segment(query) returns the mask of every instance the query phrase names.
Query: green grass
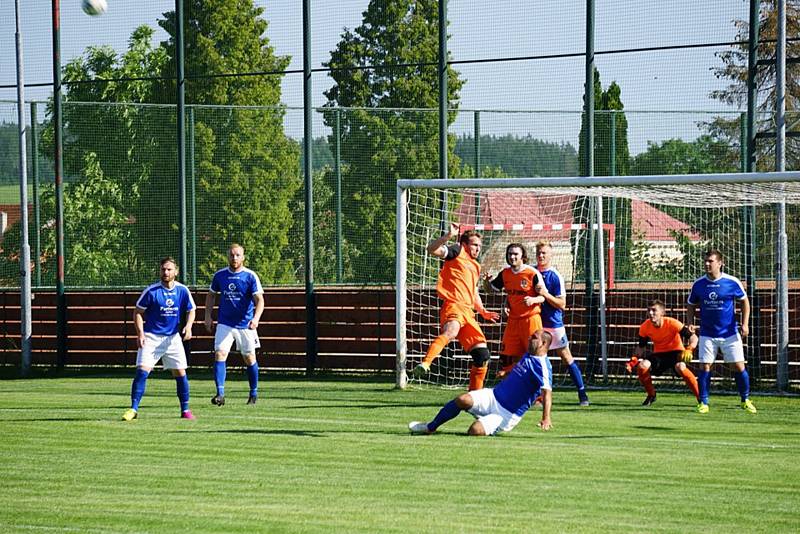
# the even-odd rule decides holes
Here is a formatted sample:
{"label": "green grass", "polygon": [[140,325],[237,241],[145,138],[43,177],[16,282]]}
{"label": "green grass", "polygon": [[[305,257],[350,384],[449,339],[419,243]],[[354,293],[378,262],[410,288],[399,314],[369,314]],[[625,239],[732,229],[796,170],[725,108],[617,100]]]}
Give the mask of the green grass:
{"label": "green grass", "polygon": [[555,393],[554,430],[545,434],[535,427],[541,412],[531,411],[513,432],[498,437],[476,438],[463,435],[472,418],[464,413],[433,436],[409,436],[406,424],[413,419],[430,419],[455,392],[435,389],[395,390],[389,382],[360,379],[301,379],[265,377],[258,406],[246,406],[246,382],[235,375],[228,385],[227,404],[220,409],[209,404],[214,384],[205,376],[191,381],[196,422],[179,420],[174,382],[159,371],[149,381],[138,420],[128,423],[118,420],[128,403],[131,376],[55,378],[0,381],[0,470],[2,477],[1,532],[404,532],[795,532],[800,524],[800,399],[756,396],[757,416],[744,413],[733,396],[714,396],[708,416],[693,414],[693,400],[686,394],[660,393],[656,405],[641,408],[642,393],[593,391],[591,408],[577,408],[572,390]]}
{"label": "green grass", "polygon": [[[0,184],[0,204],[15,204],[19,205],[20,201],[20,188],[18,183],[16,184]],[[29,186],[28,190],[29,200],[31,202],[33,201],[32,196],[32,187]]]}

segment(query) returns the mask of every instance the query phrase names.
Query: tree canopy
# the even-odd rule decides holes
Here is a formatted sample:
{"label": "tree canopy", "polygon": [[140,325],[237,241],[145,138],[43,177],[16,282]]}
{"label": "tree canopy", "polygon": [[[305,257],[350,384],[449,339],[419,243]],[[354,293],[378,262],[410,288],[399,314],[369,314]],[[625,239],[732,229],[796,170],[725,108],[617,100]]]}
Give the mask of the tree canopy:
{"label": "tree canopy", "polygon": [[[371,0],[363,15],[362,24],[353,31],[346,29],[327,63],[335,85],[325,92],[328,107],[349,108],[340,112],[343,196],[349,209],[344,218],[344,238],[355,247],[351,260],[363,281],[391,281],[394,267],[395,183],[398,179],[430,178],[438,176],[438,114],[423,108],[435,109],[438,104],[438,77],[436,64],[438,51],[438,3],[432,0],[401,0],[393,2]],[[463,82],[452,68],[448,67],[448,102],[451,109],[457,108],[459,95]],[[448,136],[448,164],[450,176],[459,175],[459,162],[454,153],[455,136]],[[324,113],[325,124],[334,129],[337,111],[331,110]],[[448,115],[449,124],[455,119],[455,112]]]}

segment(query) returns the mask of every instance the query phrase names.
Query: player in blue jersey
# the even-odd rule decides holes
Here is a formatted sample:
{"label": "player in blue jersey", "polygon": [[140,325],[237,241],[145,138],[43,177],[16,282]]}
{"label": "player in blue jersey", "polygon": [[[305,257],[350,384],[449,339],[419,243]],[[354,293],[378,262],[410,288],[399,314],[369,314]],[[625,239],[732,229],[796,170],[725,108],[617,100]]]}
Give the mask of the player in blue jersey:
{"label": "player in blue jersey", "polygon": [[[208,331],[215,334],[214,346],[215,354],[214,375],[216,386],[216,395],[211,399],[212,405],[223,406],[225,402],[226,360],[234,342],[245,363],[250,389],[247,404],[256,404],[258,393],[259,371],[255,350],[260,346],[257,330],[264,307],[263,291],[258,275],[244,266],[244,247],[235,243],[228,248],[228,267],[214,273],[206,298],[204,324]],[[213,324],[212,313],[218,294],[220,299],[218,309],[216,330]]]}
{"label": "player in blue jersey", "polygon": [[537,268],[542,278],[543,283],[537,287],[538,294],[546,300],[541,306],[541,319],[544,330],[551,334],[553,338],[551,349],[554,350],[566,367],[577,390],[580,406],[589,406],[589,401],[580,368],[574,360],[569,347],[569,343],[563,321],[563,311],[566,307],[566,294],[563,279],[551,264],[552,258],[552,246],[548,240],[540,240],[536,245]]}
{"label": "player in blue jersey", "polygon": [[[699,402],[696,409],[700,413],[708,413],[711,367],[714,362],[718,351],[722,352],[724,362],[730,364],[734,369],[734,375],[741,401],[741,408],[751,413],[758,413],[749,397],[750,391],[749,375],[746,371],[742,337],[748,336],[750,309],[749,300],[740,280],[721,271],[724,264],[723,255],[717,250],[709,250],[704,255],[704,267],[706,275],[696,280],[693,285],[688,300],[686,325],[693,325],[696,310],[699,306],[700,318],[698,356],[702,369],[698,374]],[[735,301],[741,302],[742,313],[741,334],[737,327]]]}
{"label": "player in blue jersey", "polygon": [[[195,316],[195,305],[188,288],[175,280],[178,270],[175,260],[170,257],[164,257],[160,263],[160,281],[149,286],[143,291],[136,303],[134,314],[134,324],[137,335],[138,350],[137,357],[137,371],[131,387],[131,407],[123,415],[123,420],[130,421],[137,418],[139,405],[145,391],[146,381],[154,366],[161,360],[164,368],[170,370],[176,381],[182,419],[195,419],[189,407],[189,383],[186,375],[187,361],[182,341],[188,341],[192,336],[192,327]],[[181,330],[181,322],[185,315],[185,326]]]}
{"label": "player in blue jersey", "polygon": [[543,399],[543,414],[538,426],[545,431],[551,429],[552,383],[552,370],[547,355],[552,339],[550,334],[542,330],[536,330],[529,340],[528,352],[524,355],[503,380],[494,387],[481,389],[462,394],[444,405],[432,421],[427,423],[416,421],[409,423],[409,431],[414,434],[430,434],[436,431],[441,425],[455,418],[461,411],[466,411],[476,418],[468,430],[468,434],[480,436],[512,431],[540,394]]}

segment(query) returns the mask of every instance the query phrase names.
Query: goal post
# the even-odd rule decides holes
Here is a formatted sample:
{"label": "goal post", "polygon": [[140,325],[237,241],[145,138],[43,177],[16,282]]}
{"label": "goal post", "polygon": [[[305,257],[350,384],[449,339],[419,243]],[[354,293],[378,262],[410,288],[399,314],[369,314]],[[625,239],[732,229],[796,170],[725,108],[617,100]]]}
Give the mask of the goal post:
{"label": "goal post", "polygon": [[[443,352],[426,380],[409,379],[409,371],[419,362],[429,344],[438,333],[439,302],[435,287],[441,260],[426,253],[427,243],[440,235],[443,221],[482,231],[485,243],[480,260],[483,271],[495,275],[505,266],[503,251],[509,242],[522,242],[529,251],[529,263],[535,264],[534,244],[542,238],[553,243],[556,268],[561,272],[567,286],[568,302],[565,320],[573,352],[588,377],[605,381],[616,374],[636,343],[635,327],[645,319],[646,298],[660,298],[668,303],[668,311],[681,321],[690,284],[702,274],[700,252],[708,248],[722,249],[726,258],[724,271],[744,280],[747,264],[758,264],[753,287],[746,287],[754,305],[753,321],[758,324],[747,351],[763,366],[753,374],[768,381],[800,379],[800,361],[780,357],[782,346],[800,344],[800,329],[791,330],[788,336],[776,335],[789,324],[788,307],[776,292],[800,291],[800,172],[599,177],[398,180],[396,199],[396,386],[403,389],[410,383],[425,382],[442,386],[463,387],[467,379],[469,358],[455,341]],[[502,326],[484,324],[493,360],[498,354]],[[791,222],[782,240],[776,239],[782,203]],[[502,296],[482,294],[489,308],[497,310],[503,307]],[[756,210],[755,226],[745,224],[742,207]],[[742,228],[752,226],[752,237],[743,238]],[[780,261],[782,251],[790,260]]]}

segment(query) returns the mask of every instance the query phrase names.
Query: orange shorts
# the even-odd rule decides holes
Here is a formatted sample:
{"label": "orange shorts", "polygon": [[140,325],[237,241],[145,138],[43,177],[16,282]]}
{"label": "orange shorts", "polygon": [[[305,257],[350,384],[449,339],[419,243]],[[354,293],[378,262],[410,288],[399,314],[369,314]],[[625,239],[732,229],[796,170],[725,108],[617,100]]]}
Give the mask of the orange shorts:
{"label": "orange shorts", "polygon": [[470,308],[456,303],[445,301],[440,312],[440,325],[442,326],[446,323],[452,321],[458,321],[460,327],[457,339],[466,353],[477,344],[482,343],[486,343],[486,338],[480,326],[475,317],[474,311]]}
{"label": "orange shorts", "polygon": [[505,328],[501,347],[500,354],[510,356],[523,356],[528,350],[529,340],[531,335],[537,330],[542,328],[541,316],[538,313],[527,317],[512,319],[508,320]]}

